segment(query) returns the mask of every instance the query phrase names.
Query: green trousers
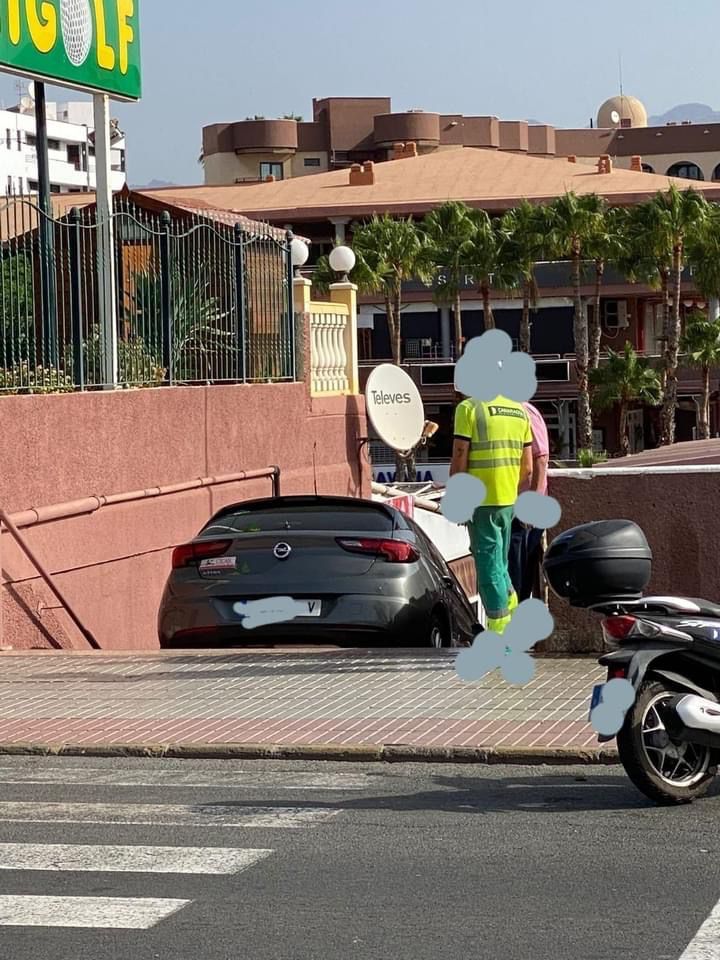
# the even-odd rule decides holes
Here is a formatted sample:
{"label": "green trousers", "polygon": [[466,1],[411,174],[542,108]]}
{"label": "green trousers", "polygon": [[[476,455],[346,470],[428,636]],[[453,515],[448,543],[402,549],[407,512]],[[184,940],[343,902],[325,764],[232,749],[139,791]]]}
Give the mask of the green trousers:
{"label": "green trousers", "polygon": [[503,507],[481,507],[477,508],[468,526],[471,547],[476,569],[478,592],[488,619],[488,629],[501,634],[510,622],[512,613],[519,603],[509,573],[509,556],[513,516],[513,506]]}

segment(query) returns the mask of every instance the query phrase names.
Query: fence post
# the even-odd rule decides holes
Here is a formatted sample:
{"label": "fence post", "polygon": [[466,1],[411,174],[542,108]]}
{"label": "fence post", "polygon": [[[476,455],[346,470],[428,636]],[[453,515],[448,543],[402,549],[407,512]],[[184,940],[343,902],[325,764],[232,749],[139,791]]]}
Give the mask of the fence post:
{"label": "fence post", "polygon": [[290,354],[289,363],[289,376],[294,380],[296,376],[296,339],[294,305],[294,278],[292,256],[292,243],[294,236],[292,230],[286,231],[286,238],[287,248],[286,253],[287,261],[286,265],[287,283],[287,307],[288,311],[286,328],[288,332]]}
{"label": "fence post", "polygon": [[171,275],[170,239],[171,218],[168,211],[163,211],[161,217],[160,255],[161,277],[161,318],[163,342],[163,365],[166,371],[165,379],[166,385],[173,385],[173,339]]}
{"label": "fence post", "polygon": [[236,297],[238,354],[238,379],[245,384],[247,378],[246,361],[246,311],[245,278],[244,231],[240,223],[236,223],[234,229],[235,293]]}
{"label": "fence post", "polygon": [[82,309],[81,288],[82,260],[81,255],[81,216],[79,208],[73,207],[70,213],[70,233],[69,242],[71,293],[71,318],[73,365],[73,379],[75,387],[84,390],[85,384],[84,370]]}

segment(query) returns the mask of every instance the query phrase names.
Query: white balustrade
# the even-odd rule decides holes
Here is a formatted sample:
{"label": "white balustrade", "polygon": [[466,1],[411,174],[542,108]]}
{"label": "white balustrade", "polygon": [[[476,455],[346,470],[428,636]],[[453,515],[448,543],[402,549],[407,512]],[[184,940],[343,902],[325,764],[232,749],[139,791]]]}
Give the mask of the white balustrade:
{"label": "white balustrade", "polygon": [[312,392],[316,395],[327,394],[348,394],[350,387],[346,341],[348,318],[347,313],[324,310],[318,310],[314,303],[311,307],[310,321],[311,341]]}

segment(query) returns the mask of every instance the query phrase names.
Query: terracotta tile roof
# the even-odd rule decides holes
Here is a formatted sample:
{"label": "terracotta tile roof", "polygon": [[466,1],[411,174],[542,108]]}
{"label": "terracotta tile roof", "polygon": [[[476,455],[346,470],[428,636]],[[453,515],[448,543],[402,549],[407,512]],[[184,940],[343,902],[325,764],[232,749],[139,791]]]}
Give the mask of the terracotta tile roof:
{"label": "terracotta tile roof", "polygon": [[[205,218],[216,223],[232,226],[240,224],[245,232],[268,236],[284,241],[286,232],[267,223],[249,219],[240,213],[216,207],[198,198],[172,197],[164,193],[158,198],[147,194],[149,201],[160,210],[164,208]],[[37,196],[0,198],[0,242],[6,242],[34,231],[38,228]],[[84,208],[95,206],[96,198],[94,193],[76,194],[52,194],[53,215],[57,220],[67,216],[73,207]],[[129,200],[147,195],[145,191],[132,191],[127,195]]]}
{"label": "terracotta tile roof", "polygon": [[690,441],[677,443],[672,446],[647,451],[626,457],[615,459],[599,465],[604,468],[609,467],[621,468],[651,466],[712,465],[717,464],[720,468],[720,438],[701,441]]}
{"label": "terracotta tile roof", "polygon": [[710,198],[720,200],[720,186],[619,169],[609,174],[599,174],[594,166],[553,158],[538,158],[478,148],[462,148],[376,164],[374,184],[349,186],[349,169],[273,182],[226,186],[173,187],[160,191],[144,191],[146,195],[172,202],[188,200],[242,213],[251,218],[290,223],[333,216],[367,216],[373,213],[423,213],[450,199],[463,200],[473,206],[496,210],[512,207],[522,198],[546,202],[571,189],[578,194],[598,193],[619,204],[635,203],[650,197],[674,183],[681,188],[693,187],[704,192]]}

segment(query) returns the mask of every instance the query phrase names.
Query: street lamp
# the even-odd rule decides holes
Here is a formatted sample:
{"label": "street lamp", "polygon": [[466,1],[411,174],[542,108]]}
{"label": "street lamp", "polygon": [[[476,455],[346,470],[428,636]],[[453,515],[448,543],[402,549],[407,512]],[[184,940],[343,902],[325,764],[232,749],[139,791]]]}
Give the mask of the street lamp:
{"label": "street lamp", "polygon": [[349,282],[349,275],[356,263],[356,257],[352,249],[346,246],[341,245],[335,247],[330,254],[329,259],[330,266],[333,271],[342,275],[341,282]]}
{"label": "street lamp", "polygon": [[295,276],[300,276],[299,270],[307,262],[309,255],[309,249],[307,244],[302,240],[298,238],[294,238],[291,242],[291,256],[292,264],[295,269]]}

